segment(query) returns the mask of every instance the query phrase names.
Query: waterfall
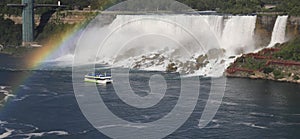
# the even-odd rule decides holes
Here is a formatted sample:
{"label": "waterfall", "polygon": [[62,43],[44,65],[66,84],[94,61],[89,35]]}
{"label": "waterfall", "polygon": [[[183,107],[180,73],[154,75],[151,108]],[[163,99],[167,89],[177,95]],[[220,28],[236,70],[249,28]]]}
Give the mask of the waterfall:
{"label": "waterfall", "polygon": [[273,47],[275,44],[280,43],[284,43],[286,40],[285,36],[286,34],[286,28],[287,24],[288,16],[278,16],[276,21],[274,27],[272,34],[272,38],[270,44],[269,43],[268,47]]}
{"label": "waterfall", "polygon": [[232,16],[226,22],[222,37],[221,44],[222,42],[222,47],[226,50],[227,54],[232,55],[236,55],[242,53],[249,52],[253,50],[254,50],[254,38],[253,40],[256,21],[256,16]]}
{"label": "waterfall", "polygon": [[[223,16],[208,16],[186,15],[118,15],[114,21],[107,27],[111,30],[118,30],[105,42],[103,51],[113,53],[105,53],[102,55],[115,55],[114,51],[127,42],[132,42],[128,48],[132,48],[138,45],[138,48],[129,50],[124,50],[119,52],[126,52],[129,57],[133,57],[147,51],[147,52],[162,49],[166,47],[173,49],[178,49],[178,47],[183,47],[191,53],[204,53],[210,49],[219,47],[219,40],[222,33],[223,27]],[[167,36],[171,39],[175,40],[183,46],[169,46],[176,44],[171,44],[160,39],[154,36],[158,36],[162,35]],[[150,34],[155,35],[152,37],[147,37],[148,40],[142,40],[147,38],[141,37],[140,38],[141,34]],[[201,42],[201,47],[196,43]],[[151,44],[151,49],[146,49],[150,46]],[[129,56],[128,53],[132,54]],[[105,45],[110,46],[106,47]],[[140,37],[137,39],[136,37]],[[123,26],[120,28],[118,27]]]}
{"label": "waterfall", "polygon": [[207,21],[210,26],[212,31],[214,31],[214,32],[217,38],[218,37],[220,39],[222,35],[224,23],[223,20],[224,22],[224,16],[216,16],[213,15],[209,16],[203,16]]}
{"label": "waterfall", "polygon": [[[245,53],[253,52],[255,48],[254,32],[256,25],[257,16],[234,16],[228,17],[212,15],[122,15],[118,15],[110,21],[103,19],[99,16],[88,25],[86,29],[76,37],[80,40],[76,45],[76,50],[84,56],[78,60],[82,63],[87,63],[92,62],[103,63],[113,65],[117,63],[124,67],[137,67],[141,69],[156,69],[165,70],[169,63],[173,63],[177,64],[178,69],[183,69],[189,72],[204,75],[221,75],[226,67],[222,66],[222,62],[226,65],[232,61],[227,57],[236,56]],[[285,42],[286,27],[288,16],[278,16],[273,30],[272,37],[269,47],[273,46],[277,43],[281,43]],[[194,63],[198,58],[206,54],[219,55],[223,55],[220,57],[215,57],[210,60],[208,66],[204,67],[200,70],[196,68],[198,63]],[[69,56],[63,55],[56,60],[64,61],[61,59],[70,59]],[[70,46],[75,46],[73,40],[66,44],[67,48]],[[74,51],[73,47],[69,47],[73,49],[64,49],[61,51]],[[107,24],[101,24],[102,21]],[[130,65],[134,62],[134,66]]]}
{"label": "waterfall", "polygon": [[[175,63],[179,72],[194,73],[198,75],[217,76],[222,75],[226,65],[231,60],[224,56],[235,56],[245,52],[251,52],[254,48],[254,39],[253,39],[256,21],[256,16],[236,16],[228,17],[212,15],[207,16],[195,15],[117,15],[115,19],[108,25],[104,27],[99,23],[101,20],[97,18],[91,22],[77,44],[77,48],[76,52],[80,52],[83,57],[79,59],[81,63],[97,62],[119,67],[136,67],[140,69],[154,70],[165,70],[170,63]],[[202,61],[210,63],[200,69],[198,68],[201,63],[197,63],[199,59],[208,53],[209,61]]]}

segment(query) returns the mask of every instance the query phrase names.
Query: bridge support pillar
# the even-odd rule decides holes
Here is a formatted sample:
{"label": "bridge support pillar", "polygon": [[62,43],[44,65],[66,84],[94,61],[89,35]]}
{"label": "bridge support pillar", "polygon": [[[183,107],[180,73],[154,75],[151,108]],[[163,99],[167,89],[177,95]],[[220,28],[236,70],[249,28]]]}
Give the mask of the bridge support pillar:
{"label": "bridge support pillar", "polygon": [[23,9],[22,16],[23,23],[22,26],[22,34],[23,40],[22,45],[25,46],[31,46],[34,40],[34,0],[22,0],[22,4],[25,5]]}

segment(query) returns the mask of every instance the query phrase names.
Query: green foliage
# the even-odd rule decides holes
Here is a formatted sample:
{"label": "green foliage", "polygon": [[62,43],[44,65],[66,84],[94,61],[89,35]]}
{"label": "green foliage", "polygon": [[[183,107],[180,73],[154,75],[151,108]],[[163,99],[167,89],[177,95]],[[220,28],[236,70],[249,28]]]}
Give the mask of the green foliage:
{"label": "green foliage", "polygon": [[0,18],[0,44],[5,45],[20,45],[22,41],[22,25],[16,25],[12,20],[6,19],[4,19],[1,15]]}
{"label": "green foliage", "polygon": [[[298,0],[179,0],[177,1],[182,2],[195,9],[200,10],[216,10],[222,13],[239,14],[249,14],[254,13],[258,11],[282,12],[286,12],[290,15],[300,15],[300,1]],[[266,4],[274,4],[278,7],[277,8],[268,10],[262,7]]]}
{"label": "green foliage", "polygon": [[300,14],[300,1],[298,0],[281,0],[281,1],[277,3],[279,3],[276,9],[277,11],[281,11],[286,12],[290,15],[299,16]]}
{"label": "green foliage", "polygon": [[282,46],[282,50],[276,53],[275,52],[275,56],[285,60],[289,60],[300,61],[300,37],[297,37],[297,38]]}
{"label": "green foliage", "polygon": [[241,64],[243,68],[249,69],[252,70],[259,70],[263,68],[264,68],[265,64],[265,61],[264,60],[260,61],[262,60],[258,60],[248,57],[246,58],[245,58],[242,64]]}
{"label": "green foliage", "polygon": [[48,41],[50,36],[56,34],[57,37],[60,37],[59,34],[66,32],[73,29],[76,25],[77,24],[62,24],[62,23],[60,24],[48,23],[45,27],[43,32],[40,34],[39,35],[36,39],[37,42],[44,42]]}
{"label": "green foliage", "polygon": [[274,69],[269,67],[265,67],[263,70],[264,73],[267,74],[271,73],[275,70]]}
{"label": "green foliage", "polygon": [[216,10],[222,13],[239,14],[250,14],[255,12],[261,10],[262,1],[260,0],[178,0],[178,1],[183,3],[186,4],[194,9],[201,10]]}
{"label": "green foliage", "polygon": [[6,6],[8,4],[20,4],[21,2],[21,0],[1,0],[0,5],[0,16],[1,14],[14,15],[20,15],[22,14],[22,10],[19,8],[14,8]]}
{"label": "green foliage", "polygon": [[[300,0],[176,0],[183,3],[189,6],[194,9],[199,10],[216,10],[222,13],[237,14],[250,14],[254,13],[258,11],[272,11],[285,12],[291,15],[300,15]],[[111,6],[126,0],[61,0],[62,4],[67,6],[67,10],[72,10],[75,8],[82,9],[89,6],[93,9],[103,10],[109,8]],[[7,8],[6,4],[11,3],[21,3],[21,0],[1,0],[0,9],[0,14],[2,13],[16,15],[21,15],[21,9],[8,7]],[[55,4],[57,3],[57,0],[36,0],[36,3]],[[268,10],[262,8],[266,4],[274,4],[278,6],[274,9]],[[48,8],[37,8],[35,13],[41,14],[50,9]]]}
{"label": "green foliage", "polygon": [[284,76],[281,71],[277,70],[274,70],[273,72],[275,79],[280,79],[284,77]]}

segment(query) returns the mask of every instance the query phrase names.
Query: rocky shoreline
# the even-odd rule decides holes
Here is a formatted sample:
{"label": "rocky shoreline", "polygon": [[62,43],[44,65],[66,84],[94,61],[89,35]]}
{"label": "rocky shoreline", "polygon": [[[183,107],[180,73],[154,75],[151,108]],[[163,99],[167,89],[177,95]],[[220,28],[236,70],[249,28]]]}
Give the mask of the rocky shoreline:
{"label": "rocky shoreline", "polygon": [[267,80],[281,82],[295,83],[300,84],[300,80],[295,80],[291,78],[286,78],[278,79],[272,78],[272,76],[265,75],[267,76],[255,75],[257,74],[253,75],[247,76],[235,74],[227,74],[226,72],[226,77],[231,78],[246,78],[256,80]]}

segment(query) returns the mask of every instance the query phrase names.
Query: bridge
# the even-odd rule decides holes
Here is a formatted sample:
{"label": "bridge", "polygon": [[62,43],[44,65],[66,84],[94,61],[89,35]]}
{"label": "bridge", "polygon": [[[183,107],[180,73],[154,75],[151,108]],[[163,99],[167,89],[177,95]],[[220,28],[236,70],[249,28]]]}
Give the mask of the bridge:
{"label": "bridge", "polygon": [[63,5],[62,6],[60,1],[59,0],[57,4],[37,4],[36,5],[35,0],[22,0],[22,3],[20,4],[7,4],[7,6],[12,7],[22,8],[23,9],[22,14],[22,22],[23,20],[22,29],[22,46],[31,46],[36,43],[34,43],[34,27],[35,23],[34,18],[34,10],[35,8],[44,7],[60,8],[61,6],[62,8],[67,7]]}

